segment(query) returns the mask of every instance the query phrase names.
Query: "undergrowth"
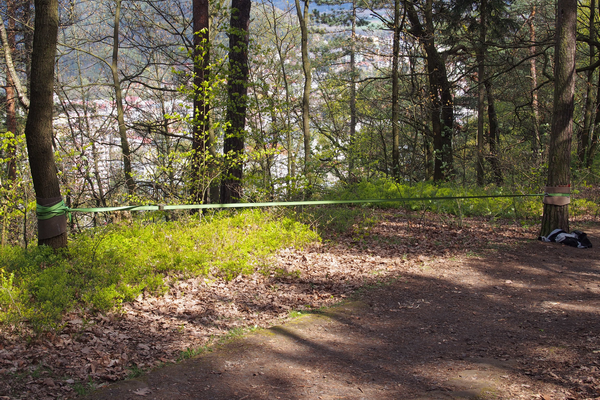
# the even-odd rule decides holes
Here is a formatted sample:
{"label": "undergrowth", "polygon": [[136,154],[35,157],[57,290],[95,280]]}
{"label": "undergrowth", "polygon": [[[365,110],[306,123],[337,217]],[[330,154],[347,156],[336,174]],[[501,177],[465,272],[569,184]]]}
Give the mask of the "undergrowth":
{"label": "undergrowth", "polygon": [[271,258],[278,249],[292,246],[299,247],[318,240],[319,236],[305,225],[276,213],[253,210],[233,214],[223,213],[201,219],[191,218],[185,221],[154,223],[135,222],[130,226],[114,226],[96,229],[74,237],[67,250],[55,252],[46,247],[34,247],[27,250],[15,247],[0,247],[0,323],[6,329],[31,329],[36,333],[60,328],[62,315],[77,307],[84,310],[105,311],[119,306],[122,302],[131,301],[143,292],[161,295],[166,291],[169,278],[182,278],[198,276],[209,276],[231,279],[241,274],[250,274],[257,270],[271,271]]}
{"label": "undergrowth", "polygon": [[[229,279],[258,271],[278,275],[286,272],[272,266],[271,259],[278,250],[287,247],[300,247],[320,239],[319,232],[329,237],[342,233],[358,238],[368,236],[380,217],[374,209],[379,207],[429,211],[458,217],[481,216],[491,219],[511,219],[523,223],[532,223],[541,216],[542,208],[541,196],[531,197],[499,197],[453,200],[428,200],[367,204],[356,207],[316,207],[269,211],[253,210],[235,213],[225,212],[201,218],[191,217],[178,221],[157,223],[140,220],[129,225],[114,225],[90,230],[72,238],[67,250],[56,252],[44,247],[34,247],[26,250],[19,247],[0,247],[0,329],[20,333],[37,333],[59,329],[65,313],[74,310],[105,312],[134,299],[143,292],[158,295],[165,293],[170,280],[200,276]],[[327,197],[331,199],[359,199],[507,195],[515,192],[504,188],[471,189],[422,183],[410,186],[387,180],[364,182],[348,187],[331,190]],[[571,215],[599,215],[599,208],[597,203],[578,197],[575,189],[570,209]],[[524,195],[536,192],[521,190]]]}
{"label": "undergrowth", "polygon": [[[542,196],[525,196],[521,197],[495,197],[441,200],[408,200],[404,202],[377,203],[364,205],[370,207],[393,208],[402,208],[414,211],[425,210],[437,213],[455,215],[459,217],[466,217],[483,216],[491,219],[502,218],[520,220],[536,219],[541,217],[543,208]],[[442,185],[435,185],[431,183],[401,184],[389,179],[381,179],[377,181],[363,181],[351,186],[341,187],[331,192],[327,197],[331,199],[341,200],[360,199],[394,199],[401,198],[405,199],[429,197],[493,196],[522,195],[533,195],[543,193],[543,188],[535,190],[527,187],[511,188],[493,186],[478,188],[466,188],[450,184]],[[578,188],[572,188],[572,195],[570,209],[571,216],[586,215],[598,215],[600,211],[598,204],[579,196],[580,189],[586,189],[585,182]]]}

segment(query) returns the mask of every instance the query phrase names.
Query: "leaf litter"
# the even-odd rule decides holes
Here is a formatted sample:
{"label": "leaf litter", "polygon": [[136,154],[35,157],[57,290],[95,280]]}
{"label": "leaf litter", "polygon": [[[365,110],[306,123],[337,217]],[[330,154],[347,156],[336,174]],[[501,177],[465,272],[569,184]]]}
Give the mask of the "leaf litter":
{"label": "leaf litter", "polygon": [[[379,287],[387,282],[395,282],[406,288],[419,284],[415,277],[433,277],[458,284],[448,292],[454,301],[463,294],[461,288],[494,287],[485,297],[499,296],[510,301],[511,293],[518,290],[517,279],[495,276],[493,272],[483,275],[467,267],[469,263],[492,255],[502,262],[524,264],[541,260],[527,260],[527,254],[510,250],[531,243],[537,228],[499,222],[492,224],[483,219],[456,220],[423,213],[420,219],[410,219],[398,212],[377,211],[379,222],[366,232],[325,235],[325,243],[315,244],[303,250],[288,248],[279,252],[270,273],[258,272],[227,281],[213,276],[181,280],[172,277],[168,292],[162,297],[142,295],[116,312],[96,315],[80,312],[65,316],[63,329],[28,342],[4,333],[0,340],[0,399],[43,398],[75,398],[92,388],[97,388],[197,354],[236,332],[273,326],[288,318],[291,311],[314,311],[352,297],[359,289]],[[557,347],[556,351],[541,350],[532,356],[544,360],[542,367],[521,354],[523,365],[536,365],[529,373],[569,388],[555,393],[552,398],[593,398],[600,395],[598,361],[585,365],[576,361],[581,356]],[[425,292],[422,297],[372,308],[375,317],[384,312],[420,312],[432,303]],[[578,343],[593,355],[600,350],[600,337],[589,332]],[[472,315],[496,319],[499,324],[503,322],[501,308],[473,309]],[[546,311],[550,317],[566,311],[567,304],[540,303],[530,305]],[[421,333],[440,339],[457,327],[442,330],[433,326],[423,328]],[[510,389],[514,399],[533,392],[531,387],[512,385]],[[482,342],[472,338],[467,343],[504,353],[499,344]],[[560,285],[578,284],[591,285],[573,277],[567,271],[566,280]],[[442,380],[433,370],[414,371],[424,376],[431,375],[434,382]],[[152,394],[148,388],[141,388],[133,393],[139,398]],[[524,398],[545,398],[543,394]],[[590,307],[597,317],[598,308]],[[537,284],[532,277],[531,287]],[[509,358],[515,355],[498,354]]]}

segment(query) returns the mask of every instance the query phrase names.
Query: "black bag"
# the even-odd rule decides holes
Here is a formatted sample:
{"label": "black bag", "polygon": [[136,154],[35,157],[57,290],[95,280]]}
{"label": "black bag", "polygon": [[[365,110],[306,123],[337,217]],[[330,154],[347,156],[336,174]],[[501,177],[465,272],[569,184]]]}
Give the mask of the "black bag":
{"label": "black bag", "polygon": [[547,237],[541,236],[538,239],[545,242],[555,242],[564,244],[570,246],[580,248],[591,248],[592,244],[585,233],[581,231],[576,230],[570,233],[568,233],[561,229],[554,229]]}

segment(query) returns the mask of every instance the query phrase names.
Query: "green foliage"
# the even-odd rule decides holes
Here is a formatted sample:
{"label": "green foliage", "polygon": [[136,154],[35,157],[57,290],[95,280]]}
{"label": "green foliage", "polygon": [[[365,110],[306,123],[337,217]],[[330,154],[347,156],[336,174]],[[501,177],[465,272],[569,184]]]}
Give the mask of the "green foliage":
{"label": "green foliage", "polygon": [[462,216],[483,216],[493,218],[535,218],[542,214],[542,203],[539,197],[497,197],[466,199],[434,200],[407,200],[413,198],[436,197],[485,196],[499,196],[515,194],[535,194],[535,192],[513,191],[507,188],[498,187],[480,188],[465,188],[446,185],[436,185],[429,183],[422,183],[411,186],[397,183],[388,179],[381,179],[374,182],[363,181],[357,184],[333,191],[328,197],[342,200],[351,199],[390,199],[405,198],[407,202],[395,202],[374,204],[374,206],[386,208],[401,207],[412,211],[426,210],[438,213]]}
{"label": "green foliage", "polygon": [[23,151],[25,139],[23,135],[15,135],[10,132],[0,132],[0,165],[6,165],[11,161],[15,163],[15,170],[16,176],[11,178],[4,169],[0,170],[0,245],[15,244],[21,243],[22,239],[29,240],[28,231],[32,230],[26,217],[28,213],[35,209],[35,200],[30,182],[28,182],[27,169],[20,167],[27,157]]}
{"label": "green foliage", "polygon": [[62,315],[76,307],[99,311],[107,311],[135,298],[143,292],[159,295],[167,292],[167,279],[207,275],[229,279],[258,270],[269,269],[271,256],[280,248],[291,246],[301,246],[319,239],[307,226],[276,213],[253,210],[237,213],[221,213],[203,219],[191,218],[186,221],[166,222],[151,224],[135,223],[131,226],[118,226],[93,230],[76,237],[65,252],[57,253],[46,247],[37,247],[26,250],[15,247],[0,247],[0,324],[16,326],[25,321],[36,332],[59,328]]}

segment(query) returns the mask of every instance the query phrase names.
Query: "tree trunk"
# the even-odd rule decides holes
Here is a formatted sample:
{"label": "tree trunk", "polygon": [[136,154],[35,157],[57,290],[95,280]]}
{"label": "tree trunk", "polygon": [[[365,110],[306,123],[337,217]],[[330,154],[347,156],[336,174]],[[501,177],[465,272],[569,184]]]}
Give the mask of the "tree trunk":
{"label": "tree trunk", "polygon": [[[356,0],[352,0],[351,32],[350,55],[350,124],[349,151],[347,156],[348,158],[348,182],[353,183],[355,180],[354,166],[355,160],[355,151],[357,118],[356,97],[356,84],[357,77],[356,60],[356,28]],[[396,0],[397,3],[400,0]]]}
{"label": "tree trunk", "polygon": [[452,140],[454,125],[454,115],[452,89],[448,77],[444,60],[437,50],[435,43],[435,33],[433,17],[433,0],[426,0],[423,13],[425,28],[421,23],[413,2],[406,0],[405,5],[407,14],[412,26],[411,33],[417,37],[424,47],[425,51],[431,101],[431,112],[433,143],[434,171],[433,177],[436,182],[450,179],[454,175],[453,163]]}
{"label": "tree trunk", "polygon": [[[592,129],[591,132],[590,142],[587,148],[587,153],[585,157],[585,168],[590,169],[592,165],[599,146],[600,129]],[[594,127],[596,128],[600,127],[600,75],[599,73],[598,80],[596,98],[595,114],[594,121]]]}
{"label": "tree trunk", "polygon": [[495,99],[492,92],[492,85],[490,80],[486,80],[485,87],[487,95],[489,127],[488,141],[490,156],[490,162],[492,169],[494,182],[499,186],[503,184],[503,175],[499,160],[499,156],[498,152],[499,142],[498,119],[495,107]]}
{"label": "tree trunk", "polygon": [[[38,205],[49,206],[60,203],[62,200],[52,146],[52,125],[54,72],[58,27],[58,0],[35,0],[35,19],[30,82],[30,97],[31,101],[25,131],[31,172]],[[67,247],[66,215],[62,214],[45,220],[38,219],[38,245],[46,245],[56,248]]]}
{"label": "tree trunk", "polygon": [[10,78],[17,93],[19,100],[25,109],[28,109],[30,105],[30,100],[21,84],[20,80],[16,72],[12,56],[12,51],[14,48],[14,15],[11,15],[10,7],[14,11],[14,1],[9,0],[7,4],[8,9],[7,11],[8,15],[9,31],[12,24],[13,46],[9,41],[9,35],[3,22],[0,18],[0,37],[2,45],[4,49],[4,56],[7,70],[7,74]]}
{"label": "tree trunk", "polygon": [[302,64],[304,76],[304,82],[302,106],[302,128],[304,140],[304,150],[305,154],[304,161],[304,174],[309,180],[309,187],[312,183],[310,178],[311,144],[310,119],[310,93],[312,82],[311,64],[308,52],[308,34],[309,12],[309,0],[304,0],[304,12],[300,6],[300,0],[295,0],[296,9],[301,31],[301,42]]}
{"label": "tree trunk", "polygon": [[288,79],[288,75],[286,65],[286,58],[283,49],[283,41],[278,34],[278,26],[279,27],[276,9],[274,2],[270,2],[273,18],[273,31],[276,42],[277,58],[280,69],[284,87],[282,89],[285,94],[285,117],[283,121],[284,130],[286,134],[287,175],[286,186],[288,198],[292,195],[294,186],[293,179],[295,176],[295,171],[294,148],[291,124],[292,118],[290,85]]}
{"label": "tree trunk", "polygon": [[[590,140],[594,131],[594,127],[592,123],[595,104],[594,98],[593,83],[595,69],[587,71],[586,98],[584,112],[584,123],[582,129],[578,130],[577,139],[578,149],[577,147],[578,164],[580,168],[585,167],[587,163],[586,157],[588,153],[588,149],[590,145]],[[590,40],[596,40],[595,27],[595,23],[596,7],[595,0],[590,0],[589,7],[590,11],[589,22],[589,36]],[[594,64],[596,57],[596,46],[593,44],[589,44],[589,63],[590,65]]]}
{"label": "tree trunk", "polygon": [[194,72],[194,118],[192,147],[193,151],[192,160],[192,201],[196,203],[200,202],[207,203],[207,191],[205,186],[210,183],[202,177],[207,173],[207,164],[209,142],[209,105],[208,94],[205,89],[205,85],[208,79],[208,71],[210,59],[209,47],[210,43],[209,30],[209,0],[193,0],[193,16],[194,46],[193,52]]}
{"label": "tree trunk", "polygon": [[400,181],[400,159],[399,154],[400,142],[399,125],[398,127],[399,115],[399,99],[399,77],[400,37],[400,0],[394,0],[394,15],[393,38],[392,80],[392,147],[392,176],[396,181]]}
{"label": "tree trunk", "polygon": [[124,118],[124,111],[122,93],[118,72],[119,35],[121,4],[121,0],[115,0],[116,9],[115,10],[113,32],[113,45],[112,62],[111,67],[117,112],[118,130],[121,144],[123,159],[123,167],[126,185],[129,195],[135,194],[135,184],[132,171],[131,160],[132,156],[127,137],[127,130]]}
{"label": "tree trunk", "polygon": [[[570,187],[570,165],[574,101],[575,75],[576,28],[577,20],[577,0],[558,0],[555,54],[555,81],[553,114],[549,158],[547,187]],[[568,205],[544,204],[540,236],[546,236],[554,229],[559,228],[569,232],[569,220]]]}
{"label": "tree trunk", "polygon": [[[7,66],[6,81],[7,81],[5,89],[6,93],[6,127],[7,131],[12,133],[15,139],[17,136],[17,113],[16,109],[17,103],[17,96],[12,74]],[[7,48],[8,53],[13,53],[15,48],[15,21],[14,23],[15,12],[14,1],[8,1],[7,5],[8,27],[6,41]],[[16,146],[15,142],[10,142],[6,150],[7,154],[7,169],[8,185],[11,186],[15,182],[17,177],[16,172]]]}
{"label": "tree trunk", "polygon": [[221,188],[221,203],[238,202],[242,196],[243,157],[245,138],[245,125],[247,102],[247,95],[249,71],[248,62],[249,29],[251,0],[232,0],[232,5],[230,25],[228,97],[227,112],[227,120],[230,124],[227,130],[224,145],[224,153],[228,167]]}
{"label": "tree trunk", "polygon": [[477,186],[484,186],[484,150],[485,106],[486,88],[484,84],[485,82],[485,56],[486,24],[487,0],[481,0],[480,9],[480,35],[479,40],[480,42],[477,48],[478,78],[478,120],[477,139],[476,176]]}
{"label": "tree trunk", "polygon": [[[530,66],[532,102],[533,124],[533,129],[531,139],[531,147],[532,151],[536,157],[541,147],[541,140],[539,128],[540,124],[539,119],[539,105],[537,87],[538,83],[537,78],[537,66],[536,59],[534,56],[536,52],[536,46],[532,45],[529,49],[530,55]],[[536,13],[536,8],[534,4],[529,20],[530,36],[530,42],[535,44],[536,37],[534,20]]]}
{"label": "tree trunk", "polygon": [[[591,129],[591,134],[587,148],[587,153],[585,156],[585,168],[590,169],[593,163],[599,144],[600,129]],[[599,73],[598,80],[596,98],[595,114],[594,121],[594,128],[600,127],[600,75]],[[597,6],[600,10],[600,1]]]}

